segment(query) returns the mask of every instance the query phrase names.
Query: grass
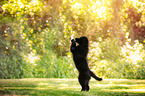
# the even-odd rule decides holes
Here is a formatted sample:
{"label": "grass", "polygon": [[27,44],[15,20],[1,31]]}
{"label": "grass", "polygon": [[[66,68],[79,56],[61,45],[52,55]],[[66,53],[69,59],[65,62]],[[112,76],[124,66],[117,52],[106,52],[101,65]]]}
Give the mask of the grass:
{"label": "grass", "polygon": [[9,96],[24,96],[22,95],[29,96],[145,96],[145,80],[140,80],[116,79],[106,79],[100,82],[96,81],[93,78],[90,82],[90,91],[88,92],[80,92],[81,88],[77,80],[78,79],[47,79],[41,78],[43,79],[30,78],[32,79],[0,79],[0,96],[4,96],[2,95]]}

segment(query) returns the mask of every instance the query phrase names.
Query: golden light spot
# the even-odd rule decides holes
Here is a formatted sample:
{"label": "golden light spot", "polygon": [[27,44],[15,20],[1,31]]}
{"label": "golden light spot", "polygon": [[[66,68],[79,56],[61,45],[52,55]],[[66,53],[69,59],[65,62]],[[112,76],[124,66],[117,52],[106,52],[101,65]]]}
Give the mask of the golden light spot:
{"label": "golden light spot", "polygon": [[74,3],[76,4],[72,5],[72,8],[75,9],[79,9],[83,8],[83,5],[80,3]]}

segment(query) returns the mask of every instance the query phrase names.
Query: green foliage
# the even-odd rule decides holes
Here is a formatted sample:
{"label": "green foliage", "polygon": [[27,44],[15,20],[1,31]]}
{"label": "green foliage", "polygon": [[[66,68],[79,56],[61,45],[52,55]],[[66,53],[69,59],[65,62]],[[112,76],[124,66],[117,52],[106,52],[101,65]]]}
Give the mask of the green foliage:
{"label": "green foliage", "polygon": [[26,64],[28,65],[24,67],[25,71],[24,70],[25,74],[24,77],[27,78],[31,78],[29,77],[33,78],[35,77],[36,78],[50,78],[52,77],[61,78],[76,77],[74,65],[71,63],[73,63],[71,58],[70,57],[66,57],[58,58],[54,52],[53,54],[53,51],[48,50],[46,54],[45,53],[42,57],[38,58],[41,59],[35,62],[36,63],[30,62]]}
{"label": "green foliage", "polygon": [[8,56],[4,56],[4,59],[3,57],[1,58],[0,59],[1,63],[0,61],[0,78],[8,79],[12,79],[13,77],[13,79],[18,78],[22,78],[24,74],[24,68],[23,68],[26,63],[24,63],[26,62],[21,59],[23,58],[18,58],[15,56],[16,57],[12,56],[13,57]]}
{"label": "green foliage", "polygon": [[130,78],[145,79],[145,73],[144,66],[145,59],[144,50],[145,36],[144,32],[145,28],[144,24],[145,18],[144,1],[138,0],[96,0],[55,0],[3,0],[0,4],[0,58],[0,67],[2,71],[0,71],[0,78],[16,78],[31,77],[44,78],[57,77],[61,78],[72,77],[76,77],[76,70],[73,63],[72,58],[69,52],[70,42],[70,37],[79,37],[83,35],[87,36],[90,42],[89,52],[88,59],[90,67],[99,75],[103,76],[106,78]]}
{"label": "green foliage", "polygon": [[[145,61],[144,57],[145,58],[143,46],[141,43],[140,45],[138,41],[136,41],[134,45],[130,45],[129,42],[126,42],[126,46],[125,44],[122,48],[121,46],[121,51],[119,51],[117,45],[115,46],[117,47],[112,47],[111,50],[112,48],[114,52],[111,52],[109,56],[106,53],[107,52],[102,52],[100,53],[105,53],[102,56],[104,57],[97,60],[92,60],[90,61],[94,61],[92,65],[95,65],[92,68],[92,70],[101,76],[107,77],[110,78],[124,78],[133,79],[131,78],[138,79],[144,79],[145,75],[144,72],[145,74],[144,66],[145,68],[144,59]],[[105,48],[109,50],[106,51],[110,53],[109,48]],[[110,44],[110,47],[113,45],[116,45],[112,43],[112,45]],[[96,50],[98,49],[98,45],[97,48],[93,48],[95,49],[93,50],[97,49]],[[106,55],[109,57],[105,57],[104,55],[105,54]],[[112,56],[116,56],[117,57],[112,57]]]}
{"label": "green foliage", "polygon": [[[73,77],[75,76],[74,71],[75,68],[74,67],[72,64],[73,60],[69,57],[63,56],[65,57],[58,57],[56,53],[53,50],[53,45],[56,39],[55,30],[50,31],[49,29],[45,29],[47,30],[43,30],[42,35],[40,35],[40,38],[43,38],[42,45],[44,46],[36,47],[36,51],[35,48],[30,54],[26,55],[24,55],[24,57],[27,62],[27,66],[25,66],[25,73],[24,77],[27,78],[31,77],[44,78],[56,77],[59,78]],[[42,55],[37,55],[39,54],[38,53],[41,54]],[[37,53],[35,52],[39,52]]]}
{"label": "green foliage", "polygon": [[[15,49],[13,46],[13,43],[10,39],[10,41],[6,39],[7,40],[2,40],[4,39],[0,37],[0,78],[10,79],[11,78],[22,78],[24,74],[24,70],[23,66],[24,67],[26,63],[23,59],[21,55],[22,54],[19,54],[20,51]],[[16,46],[19,46],[19,44],[16,44]]]}

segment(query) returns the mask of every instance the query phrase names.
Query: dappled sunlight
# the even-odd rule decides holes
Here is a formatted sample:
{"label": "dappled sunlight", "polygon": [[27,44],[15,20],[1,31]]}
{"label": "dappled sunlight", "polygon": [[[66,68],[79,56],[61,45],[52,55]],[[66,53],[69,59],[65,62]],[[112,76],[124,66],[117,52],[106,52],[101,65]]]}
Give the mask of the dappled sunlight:
{"label": "dappled sunlight", "polygon": [[40,59],[40,57],[36,55],[35,56],[35,52],[31,52],[30,54],[26,55],[24,55],[24,59],[29,63],[36,65],[38,65],[34,63]]}
{"label": "dappled sunlight", "polygon": [[90,46],[91,50],[89,51],[88,58],[92,60],[89,61],[92,62],[96,60],[99,60],[100,54],[102,54],[102,51],[100,47],[100,44],[96,42],[94,42],[90,44]]}
{"label": "dappled sunlight", "polygon": [[145,93],[145,83],[144,85],[145,80],[135,80],[131,79],[133,80],[125,79],[104,79],[104,81],[102,81],[102,82],[98,84],[94,84],[93,82],[92,86],[93,88],[98,87],[102,88],[100,89],[108,92],[112,92],[110,91],[115,92],[126,92],[141,93]]}
{"label": "dappled sunlight", "polygon": [[102,2],[98,1],[94,2],[92,2],[92,4],[90,8],[91,9],[87,9],[91,11],[92,11],[94,15],[98,15],[97,19],[99,17],[100,18],[105,20],[110,18],[108,18],[109,16],[108,17],[109,13],[108,11],[110,11],[106,8],[108,7],[104,5],[110,5],[110,2],[106,0]]}
{"label": "dappled sunlight", "polygon": [[39,83],[38,86],[49,85],[49,83]]}
{"label": "dappled sunlight", "polygon": [[[97,21],[98,18],[104,20],[110,19],[112,15],[111,16],[110,11],[112,10],[107,7],[111,5],[110,3],[113,1],[109,0],[108,2],[108,0],[98,1],[94,2],[96,1],[91,1],[85,2],[87,1],[81,2],[77,0],[73,1],[70,0],[70,2],[72,3],[71,7],[72,5],[72,11],[73,9],[75,14],[76,12],[78,15],[85,14],[89,15],[90,13],[92,15],[92,19],[93,17],[95,21],[95,18]],[[83,5],[86,3],[88,3],[88,5],[86,6]]]}
{"label": "dappled sunlight", "polygon": [[104,89],[104,91],[108,91],[119,92],[127,92],[140,93],[144,93],[145,89],[122,89],[124,90],[120,89],[111,89],[113,90],[108,89]]}
{"label": "dappled sunlight", "polygon": [[[132,4],[135,8],[139,9],[140,12],[143,11],[142,9],[144,5],[143,3],[142,3],[138,0],[128,0],[130,4]],[[140,6],[140,8],[137,7]]]}
{"label": "dappled sunlight", "polygon": [[77,79],[66,79],[52,78],[48,79],[44,78],[39,79],[37,78],[31,78],[27,79],[1,79],[0,82],[0,90],[8,90],[13,93],[13,91],[15,95],[16,93],[20,95],[23,94],[31,95],[38,94],[45,94],[49,95],[54,93],[58,95],[58,94],[65,95],[66,95],[67,91],[70,95],[70,91],[71,92],[77,96],[80,94],[81,94],[84,96],[83,94],[85,94],[85,96],[92,95],[104,95],[104,92],[106,93],[105,95],[111,94],[113,94],[109,96],[116,95],[114,96],[121,94],[137,95],[138,94],[139,96],[140,93],[145,94],[145,80],[139,80],[131,79],[133,80],[125,79],[104,79],[103,81],[99,82],[94,79],[91,79],[90,82],[90,91],[88,92],[80,92],[81,87],[78,82]]}
{"label": "dappled sunlight", "polygon": [[31,4],[32,3],[35,5],[39,3],[39,1],[37,0],[31,0]]}
{"label": "dappled sunlight", "polygon": [[19,6],[20,4],[20,8],[24,8],[24,4],[19,0],[18,1]]}
{"label": "dappled sunlight", "polygon": [[122,53],[121,53],[127,62],[132,62],[130,63],[136,64],[138,62],[143,60],[144,55],[145,51],[143,49],[143,44],[140,44],[138,40],[136,40],[134,45],[132,46],[128,43],[130,42],[126,42],[126,45],[123,46],[121,50]]}
{"label": "dappled sunlight", "polygon": [[79,10],[79,9],[83,8],[83,5],[80,3],[76,3],[72,5],[72,8],[75,9]]}
{"label": "dappled sunlight", "polygon": [[[91,70],[100,77],[109,78],[118,78],[141,79],[145,79],[145,65],[145,25],[144,21],[145,21],[145,0],[2,0],[0,7],[1,18],[0,23],[0,46],[0,65],[0,78],[75,78],[78,74],[74,64],[70,50],[70,42],[72,38],[76,38],[82,36],[86,36],[89,41],[89,53],[87,57],[89,66]],[[64,88],[69,86],[62,83],[58,85]],[[39,86],[45,86],[45,83],[40,83]],[[55,82],[60,83],[60,80]]]}
{"label": "dappled sunlight", "polygon": [[140,93],[144,93],[145,91],[145,89],[104,89],[102,90],[107,91],[120,92],[127,92]]}
{"label": "dappled sunlight", "polygon": [[70,6],[72,6],[72,10],[76,10],[74,12],[79,15],[81,15],[83,8],[83,4],[76,2],[75,3]]}

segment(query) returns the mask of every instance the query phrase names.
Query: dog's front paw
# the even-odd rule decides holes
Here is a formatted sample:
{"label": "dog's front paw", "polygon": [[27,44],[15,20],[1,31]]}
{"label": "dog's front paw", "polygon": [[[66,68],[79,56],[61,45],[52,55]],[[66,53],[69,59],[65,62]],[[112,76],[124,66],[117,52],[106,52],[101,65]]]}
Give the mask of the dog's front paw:
{"label": "dog's front paw", "polygon": [[74,42],[76,40],[72,39],[71,38],[71,42]]}

